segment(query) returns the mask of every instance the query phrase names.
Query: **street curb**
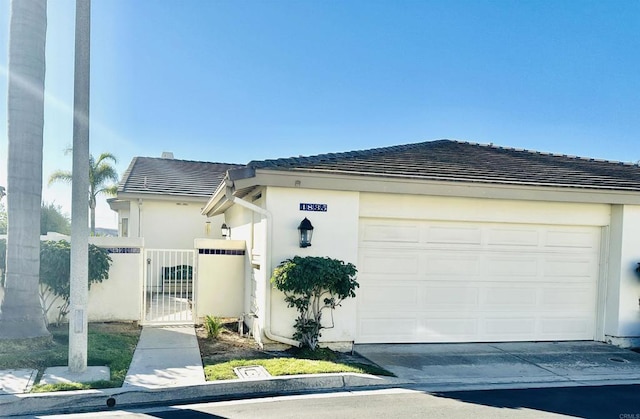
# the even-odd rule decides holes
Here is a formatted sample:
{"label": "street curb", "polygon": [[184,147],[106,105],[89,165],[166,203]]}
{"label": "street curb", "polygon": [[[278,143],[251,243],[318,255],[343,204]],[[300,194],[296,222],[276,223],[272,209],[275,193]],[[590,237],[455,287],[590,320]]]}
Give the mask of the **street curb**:
{"label": "street curb", "polygon": [[250,398],[269,397],[327,391],[377,390],[395,388],[402,388],[433,393],[505,389],[516,389],[616,385],[640,385],[640,377],[631,377],[585,376],[575,380],[566,378],[550,381],[527,381],[518,376],[494,381],[482,379],[420,383],[412,380],[353,373],[333,373],[326,374],[283,376],[253,380],[223,380],[188,386],[153,389],[130,386],[105,389],[0,395],[0,417],[27,416],[42,414],[56,414],[104,411],[112,409],[141,408],[160,405],[223,401]]}
{"label": "street curb", "polygon": [[260,397],[327,390],[333,391],[360,388],[386,388],[403,385],[412,385],[416,383],[395,378],[353,373],[326,374],[273,377],[265,380],[226,380],[182,387],[172,387],[157,389],[149,389],[130,386],[118,388],[41,393],[0,395],[0,416],[14,416],[78,412],[150,406],[166,403],[182,404],[192,402],[240,399],[247,396]]}

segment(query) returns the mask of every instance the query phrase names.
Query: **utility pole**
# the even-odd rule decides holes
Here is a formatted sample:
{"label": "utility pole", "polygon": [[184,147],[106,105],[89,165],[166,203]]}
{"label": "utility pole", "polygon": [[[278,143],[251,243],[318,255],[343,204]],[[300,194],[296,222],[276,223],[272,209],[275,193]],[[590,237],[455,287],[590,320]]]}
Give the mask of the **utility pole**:
{"label": "utility pole", "polygon": [[73,142],[72,189],[71,267],[70,280],[69,360],[69,371],[76,374],[85,372],[87,368],[87,351],[88,329],[87,312],[88,290],[88,240],[89,234],[88,215],[89,167],[89,132],[90,78],[90,0],[76,0],[75,41]]}

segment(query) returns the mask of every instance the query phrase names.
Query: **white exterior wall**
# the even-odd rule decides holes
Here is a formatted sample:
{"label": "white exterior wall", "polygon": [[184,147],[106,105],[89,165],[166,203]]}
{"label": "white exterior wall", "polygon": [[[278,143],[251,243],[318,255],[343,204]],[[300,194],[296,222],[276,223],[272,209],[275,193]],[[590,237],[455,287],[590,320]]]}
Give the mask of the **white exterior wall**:
{"label": "white exterior wall", "polygon": [[[252,294],[255,290],[255,286],[252,282],[252,264],[254,243],[253,238],[253,212],[239,205],[233,205],[224,215],[224,219],[227,226],[231,228],[231,240],[244,240],[246,254],[244,258],[244,284],[243,307],[243,313],[255,313],[258,309],[254,302],[255,298],[252,298]],[[247,317],[245,321],[252,323]],[[253,323],[249,327],[254,328]]]}
{"label": "white exterior wall", "polygon": [[[144,200],[140,208],[140,219],[141,223],[140,236],[144,238],[146,247],[157,249],[193,249],[194,239],[201,238],[222,239],[220,227],[224,221],[221,216],[208,218],[200,214],[204,202],[190,202],[160,201]],[[130,220],[130,235],[136,237],[137,232],[133,230]],[[210,221],[210,230],[207,236],[206,221]]]}
{"label": "white exterior wall", "polygon": [[115,208],[118,215],[118,226],[119,236],[122,236],[122,218],[128,218],[128,237],[136,238],[140,237],[144,238],[146,247],[156,249],[192,249],[194,238],[222,239],[220,227],[224,221],[223,215],[208,218],[200,214],[205,201],[167,199],[163,200],[156,199],[132,198],[128,201],[118,202]]}
{"label": "white exterior wall", "polygon": [[196,317],[200,319],[208,315],[223,317],[240,317],[243,313],[245,277],[244,273],[245,263],[245,256],[234,251],[245,251],[245,242],[236,240],[222,240],[196,239],[195,244],[196,249],[206,251],[197,253],[197,258],[196,305]]}
{"label": "white exterior wall", "polygon": [[137,249],[139,253],[110,253],[112,264],[109,271],[109,277],[101,283],[93,284],[90,289],[88,303],[88,321],[139,321],[141,314],[141,297],[144,259],[141,239],[131,238],[127,239],[119,238],[97,237],[91,238],[89,242],[101,247]]}
{"label": "white exterior wall", "polygon": [[[109,253],[112,260],[108,278],[101,283],[92,283],[89,293],[87,306],[88,312],[88,320],[92,322],[115,321],[138,321],[141,317],[141,298],[143,271],[143,240],[135,238],[105,237],[90,237],[88,242],[102,248],[121,249],[132,249],[135,253]],[[58,311],[54,308],[63,301],[59,299],[49,313],[48,322],[56,322]],[[42,238],[48,240],[69,240],[69,236],[43,236]]]}
{"label": "white exterior wall", "polygon": [[378,194],[372,193],[362,193],[360,201],[360,217],[407,219],[423,219],[449,221],[491,222],[596,226],[609,226],[610,214],[610,206],[605,204],[590,204],[526,201],[468,198],[457,198],[433,196]]}
{"label": "white exterior wall", "polygon": [[[269,187],[266,194],[267,209],[273,214],[271,272],[281,261],[294,256],[316,256],[336,258],[357,265],[359,192],[328,191],[294,188],[283,188]],[[355,299],[347,299],[334,312],[335,328],[322,330],[321,342],[351,342],[355,339],[356,317],[356,308]],[[282,293],[273,288],[271,294],[271,332],[280,336],[291,337],[294,331],[293,326],[297,311],[287,307]],[[304,217],[309,219],[314,227],[312,246],[307,248],[300,248],[297,228]],[[310,203],[327,204],[327,212],[318,212],[300,211],[299,203]],[[323,318],[323,324],[329,325],[331,315],[326,311]],[[264,282],[270,286],[271,271]]]}
{"label": "white exterior wall", "polygon": [[[262,191],[262,198],[254,201],[248,196],[245,200],[266,209],[272,214],[271,251],[268,262],[262,258],[267,242],[266,217],[238,205],[233,205],[225,214],[227,224],[232,227],[233,239],[246,240],[248,253],[245,259],[245,313],[256,313],[255,327],[264,328],[266,306],[264,301],[272,270],[283,260],[297,255],[329,256],[358,264],[358,227],[360,218],[411,220],[423,220],[579,226],[601,227],[603,233],[598,315],[603,324],[599,326],[599,335],[617,344],[640,341],[640,279],[634,271],[640,259],[640,206],[535,201],[348,192],[291,188],[269,187]],[[335,329],[323,330],[322,342],[348,342],[354,340],[356,324],[356,297],[335,311]],[[285,306],[283,295],[276,290],[271,291],[271,332],[277,336],[292,337],[296,310]],[[297,227],[304,217],[309,218],[315,227],[312,246],[305,249],[299,248]],[[327,213],[299,211],[299,203],[319,203],[328,205]],[[257,305],[251,305],[252,295]],[[252,291],[252,274],[255,281]]]}
{"label": "white exterior wall", "polygon": [[605,334],[608,341],[623,346],[637,346],[640,342],[640,278],[635,270],[640,260],[640,206],[624,205],[613,206],[610,233],[610,249],[607,276],[607,309],[605,321]]}

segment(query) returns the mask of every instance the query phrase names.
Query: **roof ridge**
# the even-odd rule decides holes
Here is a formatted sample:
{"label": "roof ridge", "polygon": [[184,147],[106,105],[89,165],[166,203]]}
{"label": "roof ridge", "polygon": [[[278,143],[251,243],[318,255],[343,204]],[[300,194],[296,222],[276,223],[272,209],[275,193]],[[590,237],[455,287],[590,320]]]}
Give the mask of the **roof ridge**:
{"label": "roof ridge", "polygon": [[490,148],[500,150],[520,152],[525,152],[531,154],[554,157],[562,157],[575,160],[619,164],[634,166],[638,166],[640,162],[636,162],[616,160],[594,158],[582,156],[559,153],[541,151],[524,148],[520,148],[496,145],[493,143],[483,143],[458,140],[450,140],[460,144],[464,144],[473,145],[486,148]]}
{"label": "roof ridge", "polygon": [[391,151],[403,151],[413,149],[426,144],[433,144],[439,142],[449,142],[453,140],[441,139],[439,140],[423,141],[421,142],[379,147],[371,149],[363,149],[340,152],[335,152],[325,153],[307,156],[289,157],[272,159],[258,160],[253,160],[246,164],[252,167],[262,167],[275,165],[279,163],[307,163],[321,160],[324,158],[336,159],[344,157],[363,157],[370,156]]}
{"label": "roof ridge", "polygon": [[147,159],[154,160],[169,161],[173,161],[193,163],[219,164],[224,165],[244,166],[244,164],[236,163],[218,162],[214,162],[198,160],[179,159],[175,158],[150,157],[144,156],[137,156],[133,159]]}

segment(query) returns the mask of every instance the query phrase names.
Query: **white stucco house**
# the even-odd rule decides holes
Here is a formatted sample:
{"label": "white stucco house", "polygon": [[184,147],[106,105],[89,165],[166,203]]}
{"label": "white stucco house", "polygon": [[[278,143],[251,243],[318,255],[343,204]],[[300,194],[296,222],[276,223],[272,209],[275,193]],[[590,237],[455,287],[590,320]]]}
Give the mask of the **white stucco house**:
{"label": "white stucco house", "polygon": [[108,200],[111,209],[118,213],[118,236],[123,237],[143,238],[145,248],[193,249],[195,238],[221,238],[222,217],[208,218],[200,214],[202,209],[228,170],[242,166],[232,164],[182,160],[174,158],[173,153],[165,152],[161,158],[143,157],[134,157],[119,183],[116,197]]}
{"label": "white stucco house", "polygon": [[[158,180],[150,174],[137,174],[135,188],[127,183],[139,162],[134,161],[112,206],[130,214],[129,231],[150,232],[146,222],[169,227],[166,219],[178,220],[178,211],[199,210],[210,219],[223,221],[231,228],[233,239],[245,242],[243,313],[257,340],[266,345],[273,342],[292,343],[294,309],[286,307],[281,293],[270,286],[271,272],[282,260],[298,255],[328,256],[354,263],[359,271],[357,297],[346,301],[334,312],[335,328],[324,330],[320,342],[345,347],[355,343],[595,340],[624,345],[640,343],[640,279],[634,270],[640,259],[640,169],[637,165],[446,140],[351,152],[251,162],[244,167],[230,167],[222,177],[203,168],[202,177],[220,182],[205,203],[201,192],[196,198],[177,191],[169,198],[146,203]],[[315,226],[311,247],[300,248],[297,227],[305,217]],[[148,207],[163,206],[172,215],[144,221]],[[202,231],[205,219],[194,218],[192,229]],[[189,203],[183,209],[177,202]]]}

